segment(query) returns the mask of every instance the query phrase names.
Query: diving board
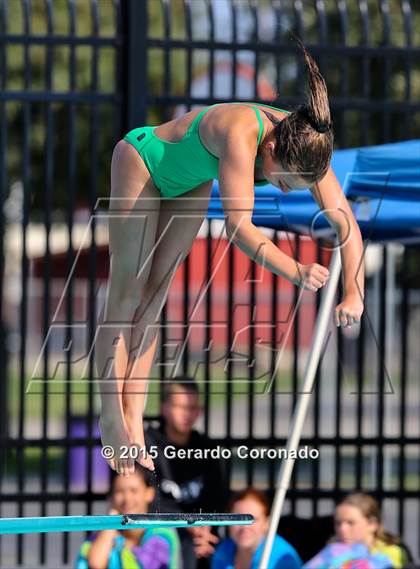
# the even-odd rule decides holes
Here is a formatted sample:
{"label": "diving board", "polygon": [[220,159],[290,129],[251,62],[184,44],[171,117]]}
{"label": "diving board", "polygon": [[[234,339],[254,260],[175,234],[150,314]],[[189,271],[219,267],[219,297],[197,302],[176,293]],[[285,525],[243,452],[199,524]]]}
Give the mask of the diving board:
{"label": "diving board", "polygon": [[211,526],[250,525],[254,522],[253,515],[244,514],[231,514],[205,513],[195,514],[183,513],[179,514],[165,513],[156,513],[152,514],[134,514],[91,516],[28,517],[20,518],[0,518],[0,534],[20,534],[54,532],[89,531],[114,530],[123,530],[145,528],[170,527]]}

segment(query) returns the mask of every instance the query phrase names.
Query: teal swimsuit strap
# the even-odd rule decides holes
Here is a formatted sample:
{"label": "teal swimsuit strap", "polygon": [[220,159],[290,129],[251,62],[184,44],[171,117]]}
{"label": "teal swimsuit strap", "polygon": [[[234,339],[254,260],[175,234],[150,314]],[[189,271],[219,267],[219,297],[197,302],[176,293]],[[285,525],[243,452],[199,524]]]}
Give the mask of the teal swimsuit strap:
{"label": "teal swimsuit strap", "polygon": [[204,114],[211,108],[216,105],[209,105],[211,106],[204,107],[200,112],[194,119],[190,126],[190,128],[191,128],[197,124],[201,119]]}
{"label": "teal swimsuit strap", "polygon": [[283,112],[287,114],[289,114],[292,112],[287,110],[279,108],[269,105],[261,103],[258,103],[260,107],[261,106],[269,108]]}
{"label": "teal swimsuit strap", "polygon": [[253,107],[256,113],[259,124],[259,132],[257,142],[259,146],[262,137],[264,125],[261,117],[261,114],[258,108],[254,107]]}

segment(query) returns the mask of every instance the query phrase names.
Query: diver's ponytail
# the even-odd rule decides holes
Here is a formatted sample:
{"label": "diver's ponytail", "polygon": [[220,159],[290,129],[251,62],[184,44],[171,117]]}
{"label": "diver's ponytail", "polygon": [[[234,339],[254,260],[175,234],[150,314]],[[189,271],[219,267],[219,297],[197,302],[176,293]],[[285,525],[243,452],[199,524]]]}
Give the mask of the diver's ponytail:
{"label": "diver's ponytail", "polygon": [[330,108],[329,106],[327,86],[316,62],[303,43],[299,38],[295,36],[296,40],[303,52],[308,75],[308,79],[310,88],[309,99],[309,103],[300,109],[302,113],[314,129],[322,134],[332,129]]}
{"label": "diver's ponytail", "polygon": [[318,183],[326,174],[330,166],[334,138],[326,84],[315,61],[300,39],[292,33],[303,52],[308,73],[310,92],[308,103],[291,112],[276,125],[273,132],[273,137],[276,143],[274,154],[275,158],[285,167],[300,174],[302,178],[310,184]]}

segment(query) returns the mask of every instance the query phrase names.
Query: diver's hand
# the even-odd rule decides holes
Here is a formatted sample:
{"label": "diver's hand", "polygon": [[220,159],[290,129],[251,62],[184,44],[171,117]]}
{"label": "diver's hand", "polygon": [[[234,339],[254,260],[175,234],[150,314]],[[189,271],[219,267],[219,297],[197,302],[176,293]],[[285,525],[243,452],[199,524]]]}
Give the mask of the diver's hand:
{"label": "diver's hand", "polygon": [[335,308],[335,322],[337,327],[350,327],[354,324],[359,323],[364,309],[364,305],[363,301],[357,293],[346,295],[341,303]]}
{"label": "diver's hand", "polygon": [[313,292],[317,291],[325,285],[329,277],[329,271],[324,267],[316,263],[305,265],[299,263],[293,281],[296,284],[300,287]]}

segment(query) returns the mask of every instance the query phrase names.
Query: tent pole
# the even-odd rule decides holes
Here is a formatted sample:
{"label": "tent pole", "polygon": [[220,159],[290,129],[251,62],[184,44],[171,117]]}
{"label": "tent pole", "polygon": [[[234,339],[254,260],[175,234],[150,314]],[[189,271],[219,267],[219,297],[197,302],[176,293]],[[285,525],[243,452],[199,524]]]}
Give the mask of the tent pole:
{"label": "tent pole", "polygon": [[295,459],[290,456],[292,450],[298,450],[302,432],[313,388],[314,380],[321,356],[332,315],[332,311],[341,270],[340,248],[336,246],[332,256],[329,269],[330,275],[328,282],[325,288],[315,326],[315,333],[311,350],[309,354],[304,376],[302,390],[294,412],[292,422],[289,428],[286,457],[282,462],[277,480],[276,491],[271,512],[269,529],[260,563],[258,569],[267,569],[274,540],[283,508],[285,497],[290,481]]}

